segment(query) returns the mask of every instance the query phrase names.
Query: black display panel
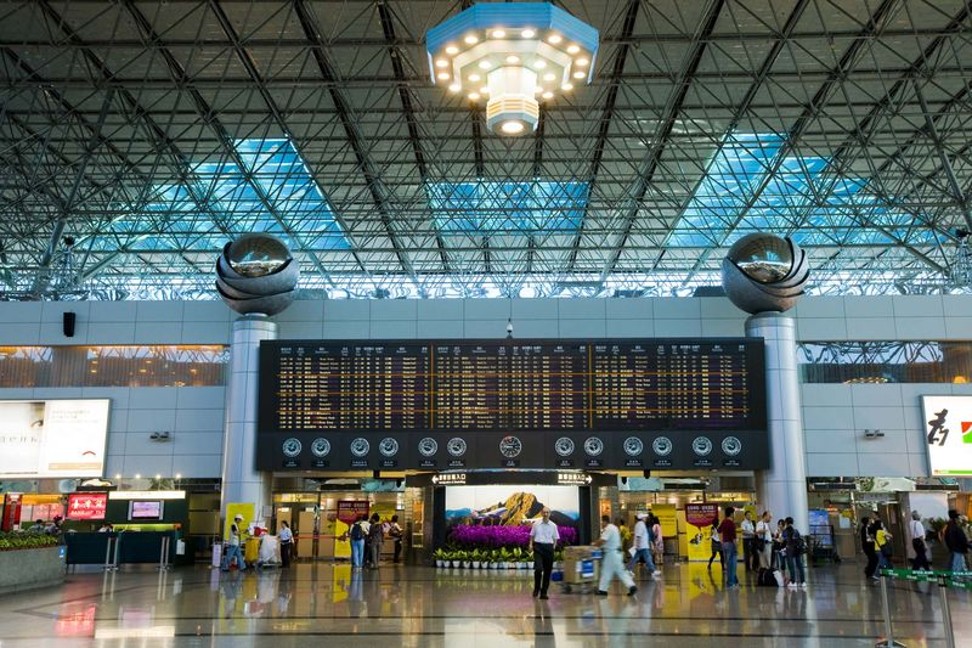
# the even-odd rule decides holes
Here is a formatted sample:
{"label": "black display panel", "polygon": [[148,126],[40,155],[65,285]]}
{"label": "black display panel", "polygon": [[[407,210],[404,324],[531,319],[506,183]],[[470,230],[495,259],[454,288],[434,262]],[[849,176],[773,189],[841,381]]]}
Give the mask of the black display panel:
{"label": "black display panel", "polygon": [[257,468],[275,470],[515,468],[764,468],[768,464],[763,340],[759,339],[678,339],[358,341],[266,341],[261,344],[258,452]]}

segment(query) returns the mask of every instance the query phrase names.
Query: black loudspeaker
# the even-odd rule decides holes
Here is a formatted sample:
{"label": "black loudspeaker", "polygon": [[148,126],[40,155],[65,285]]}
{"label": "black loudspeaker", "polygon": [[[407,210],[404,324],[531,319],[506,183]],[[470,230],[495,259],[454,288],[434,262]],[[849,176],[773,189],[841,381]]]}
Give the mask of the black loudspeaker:
{"label": "black loudspeaker", "polygon": [[75,332],[76,318],[76,313],[72,312],[63,312],[63,332],[66,337],[73,337]]}

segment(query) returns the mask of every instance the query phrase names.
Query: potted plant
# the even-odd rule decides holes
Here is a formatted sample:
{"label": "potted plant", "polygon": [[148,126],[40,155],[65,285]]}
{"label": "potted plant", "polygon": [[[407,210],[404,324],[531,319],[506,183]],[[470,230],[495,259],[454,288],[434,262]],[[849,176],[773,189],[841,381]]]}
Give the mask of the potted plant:
{"label": "potted plant", "polygon": [[448,553],[444,548],[437,548],[433,553],[433,558],[435,562],[435,566],[438,568],[443,568],[446,564]]}

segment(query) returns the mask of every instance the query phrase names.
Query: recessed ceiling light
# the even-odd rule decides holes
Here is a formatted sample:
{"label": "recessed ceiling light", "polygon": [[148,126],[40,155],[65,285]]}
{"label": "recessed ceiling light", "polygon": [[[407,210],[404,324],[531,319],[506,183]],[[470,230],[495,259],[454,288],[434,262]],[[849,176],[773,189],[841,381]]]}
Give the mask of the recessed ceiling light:
{"label": "recessed ceiling light", "polygon": [[456,46],[451,44],[447,46],[446,45],[445,51],[447,54],[454,55],[458,53],[460,49]]}
{"label": "recessed ceiling light", "polygon": [[506,57],[505,62],[509,64],[514,65],[520,63],[520,59],[519,57],[514,55],[509,55],[511,56]]}
{"label": "recessed ceiling light", "polygon": [[473,45],[479,42],[479,40],[477,36],[473,34],[470,34],[466,36],[465,35],[464,42],[470,45]]}
{"label": "recessed ceiling light", "polygon": [[478,63],[478,67],[481,69],[486,70],[490,69],[492,67],[492,63],[487,60],[483,60]]}
{"label": "recessed ceiling light", "polygon": [[575,54],[579,52],[580,51],[580,47],[576,44],[572,44],[567,47],[567,52],[570,54]]}
{"label": "recessed ceiling light", "polygon": [[501,39],[506,37],[506,32],[502,29],[495,29],[492,33],[492,37],[494,38]]}
{"label": "recessed ceiling light", "polygon": [[536,31],[531,28],[526,28],[521,31],[521,38],[534,38],[536,35]]}
{"label": "recessed ceiling light", "polygon": [[573,85],[572,83],[566,83],[561,86],[562,91],[568,91],[572,90],[574,86]]}
{"label": "recessed ceiling light", "polygon": [[573,73],[573,77],[576,79],[582,79],[586,77],[586,73],[582,71],[577,71]]}
{"label": "recessed ceiling light", "polygon": [[473,73],[475,74],[470,74],[468,78],[470,82],[477,82],[481,80],[481,76],[478,74]]}
{"label": "recessed ceiling light", "polygon": [[448,80],[452,77],[451,76],[448,72],[440,72],[436,77],[440,80]]}
{"label": "recessed ceiling light", "polygon": [[586,58],[581,57],[583,58],[580,58],[576,59],[575,63],[579,66],[586,66],[589,64],[589,60]]}
{"label": "recessed ceiling light", "polygon": [[461,89],[461,85],[458,83],[454,83],[449,86],[449,90],[452,92],[459,92]]}
{"label": "recessed ceiling light", "polygon": [[558,44],[562,42],[562,36],[556,33],[552,33],[547,37],[547,41],[552,44]]}
{"label": "recessed ceiling light", "polygon": [[481,98],[480,97],[479,93],[473,92],[468,95],[468,98],[473,101],[477,101]]}
{"label": "recessed ceiling light", "polygon": [[437,66],[435,67],[444,68],[448,67],[449,63],[447,60],[443,59],[437,59],[435,65]]}
{"label": "recessed ceiling light", "polygon": [[509,120],[502,123],[500,128],[504,133],[509,134],[518,134],[522,132],[525,128],[523,122],[516,120]]}
{"label": "recessed ceiling light", "polygon": [[546,63],[547,62],[542,59],[536,59],[538,60],[534,61],[533,66],[536,69],[542,69],[546,68]]}
{"label": "recessed ceiling light", "polygon": [[554,93],[550,91],[544,91],[541,96],[545,99],[550,99],[554,97]]}
{"label": "recessed ceiling light", "polygon": [[543,74],[543,79],[546,81],[553,81],[556,79],[557,75],[551,72],[550,72]]}

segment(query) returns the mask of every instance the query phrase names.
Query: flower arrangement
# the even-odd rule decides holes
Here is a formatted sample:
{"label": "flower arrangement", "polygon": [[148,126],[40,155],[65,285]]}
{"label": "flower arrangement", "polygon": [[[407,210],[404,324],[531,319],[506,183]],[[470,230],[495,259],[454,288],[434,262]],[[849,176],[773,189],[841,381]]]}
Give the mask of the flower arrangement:
{"label": "flower arrangement", "polygon": [[55,546],[58,544],[58,538],[52,535],[22,532],[0,532],[0,551],[9,551],[40,548],[44,547]]}
{"label": "flower arrangement", "polygon": [[[527,547],[529,543],[530,525],[503,526],[457,525],[450,530],[448,541],[450,545],[465,548],[499,548],[506,547],[513,548],[517,547],[522,548]],[[571,545],[577,543],[577,529],[571,526],[557,525],[562,545]]]}

